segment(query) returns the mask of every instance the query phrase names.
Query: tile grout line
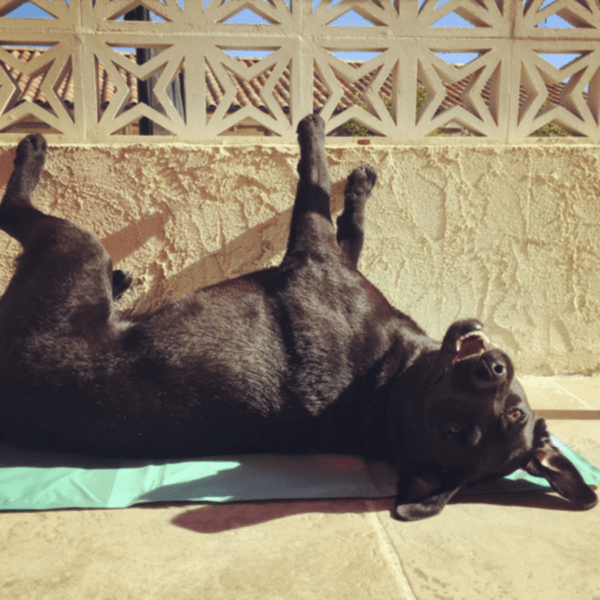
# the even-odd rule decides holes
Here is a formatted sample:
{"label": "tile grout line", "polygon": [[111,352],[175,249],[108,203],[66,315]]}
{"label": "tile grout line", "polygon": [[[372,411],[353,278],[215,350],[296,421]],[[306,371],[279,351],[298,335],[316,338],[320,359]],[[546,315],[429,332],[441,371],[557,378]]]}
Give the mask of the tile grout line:
{"label": "tile grout line", "polygon": [[390,568],[406,600],[418,600],[414,594],[398,556],[393,546],[389,537],[385,531],[376,514],[377,510],[372,500],[364,499],[367,509],[367,514],[378,537],[379,545],[385,560]]}
{"label": "tile grout line", "polygon": [[583,399],[560,384],[552,379],[551,383],[560,390],[579,402],[582,405],[588,409],[596,410],[596,407],[591,405]]}

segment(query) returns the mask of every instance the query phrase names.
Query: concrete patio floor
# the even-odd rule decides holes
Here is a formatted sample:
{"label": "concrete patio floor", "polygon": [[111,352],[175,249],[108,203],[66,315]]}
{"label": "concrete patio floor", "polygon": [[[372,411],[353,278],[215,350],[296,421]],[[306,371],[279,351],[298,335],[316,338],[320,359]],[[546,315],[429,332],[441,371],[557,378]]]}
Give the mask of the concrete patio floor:
{"label": "concrete patio floor", "polygon": [[[146,600],[159,599],[254,600],[337,599],[434,600],[492,599],[600,600],[600,506],[586,512],[573,511],[568,502],[552,494],[513,493],[493,496],[456,499],[436,518],[414,523],[400,523],[390,519],[391,499],[244,503],[224,505],[151,505],[118,510],[72,510],[0,514],[0,600]],[[533,407],[548,420],[551,431],[596,466],[600,466],[600,378],[521,377]]]}

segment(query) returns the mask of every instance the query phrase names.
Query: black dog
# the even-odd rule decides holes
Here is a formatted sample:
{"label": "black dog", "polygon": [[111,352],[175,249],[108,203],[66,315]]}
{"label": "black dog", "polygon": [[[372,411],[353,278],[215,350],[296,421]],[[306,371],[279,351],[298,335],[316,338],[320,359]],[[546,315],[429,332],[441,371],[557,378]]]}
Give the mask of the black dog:
{"label": "black dog", "polygon": [[27,136],[18,146],[14,170],[0,207],[0,227],[24,246],[13,277],[0,303],[0,431],[9,442],[29,447],[121,457],[193,457],[241,453],[352,453],[394,462],[399,474],[395,516],[406,521],[435,515],[463,485],[508,474],[520,467],[549,481],[554,489],[581,508],[591,508],[598,499],[573,466],[550,442],[545,422],[531,411],[508,356],[490,344],[477,320],[458,321],[449,328],[441,345],[431,340],[415,322],[394,308],[356,269],[363,240],[363,210],[377,178],[371,166],[354,170],[349,179],[336,235],[330,214],[328,173],[322,119],[310,115],[298,127],[301,154],[298,184],[287,251],[280,266],[214,285],[147,313],[116,312],[112,303],[130,286],[130,276],[113,270],[109,256],[95,237],[67,221],[43,214],[29,200],[43,170],[47,145],[41,135]]}

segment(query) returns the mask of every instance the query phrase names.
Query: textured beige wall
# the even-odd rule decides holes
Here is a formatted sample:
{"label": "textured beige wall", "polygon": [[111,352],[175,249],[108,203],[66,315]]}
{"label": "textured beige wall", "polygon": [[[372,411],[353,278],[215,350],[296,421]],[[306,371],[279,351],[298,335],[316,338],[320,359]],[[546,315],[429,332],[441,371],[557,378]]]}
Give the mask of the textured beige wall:
{"label": "textured beige wall", "polygon": [[[440,338],[448,325],[459,317],[474,316],[484,321],[491,339],[511,353],[520,372],[597,372],[600,368],[600,210],[600,146],[439,147],[328,147],[333,184],[333,211],[340,212],[345,178],[352,168],[369,161],[379,172],[379,182],[368,208],[367,239],[359,267],[398,308],[411,314],[433,337]],[[170,287],[179,295],[198,287],[279,262],[284,250],[296,179],[297,147],[128,145],[124,146],[58,146],[52,148],[35,200],[40,209],[68,218],[94,232],[108,249],[117,267],[134,272],[137,287],[122,301],[125,306],[143,293],[157,294]],[[6,286],[19,245],[0,231],[0,290]],[[13,149],[0,146],[0,185],[4,187],[12,167]]]}

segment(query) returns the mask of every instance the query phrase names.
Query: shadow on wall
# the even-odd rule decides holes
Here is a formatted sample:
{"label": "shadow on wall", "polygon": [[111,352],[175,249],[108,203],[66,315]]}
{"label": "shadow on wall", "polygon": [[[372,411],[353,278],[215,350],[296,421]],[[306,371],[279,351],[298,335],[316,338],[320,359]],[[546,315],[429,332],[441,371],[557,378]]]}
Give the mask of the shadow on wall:
{"label": "shadow on wall", "polygon": [[[180,297],[199,288],[218,283],[224,280],[278,264],[286,249],[293,202],[293,198],[290,194],[289,208],[252,228],[228,242],[215,253],[200,257],[195,263],[166,278],[159,266],[159,251],[143,267],[144,273],[151,275],[147,288],[141,295],[151,300],[167,294]],[[112,259],[115,268],[128,268],[121,264],[154,238],[158,241],[160,246],[167,245],[169,236],[166,226],[175,216],[170,207],[165,203],[149,214],[100,240]],[[5,187],[12,173],[16,148],[0,150],[0,190]],[[346,183],[346,178],[332,183],[331,198],[331,215],[341,212],[343,205],[343,193]],[[140,273],[133,272],[134,279],[140,284]]]}
{"label": "shadow on wall", "polygon": [[143,218],[144,219],[131,223],[119,231],[112,234],[101,240],[103,245],[110,255],[112,260],[115,265],[135,252],[140,247],[153,237],[163,240],[165,239],[165,229],[164,224],[171,218],[172,214],[168,209],[164,209]]}
{"label": "shadow on wall", "polygon": [[13,149],[0,151],[0,189],[3,189],[7,184],[12,173],[13,169],[13,165],[16,154],[16,147]]}
{"label": "shadow on wall", "polygon": [[[217,252],[202,258],[167,279],[158,277],[151,287],[144,295],[149,298],[170,294],[180,297],[197,289],[218,283],[227,279],[272,266],[278,257],[282,255],[286,249],[292,209],[291,204],[288,209],[250,229],[228,243]],[[132,223],[101,240],[112,259],[115,267],[154,237],[162,242],[166,242],[165,224],[174,217],[169,208],[166,207]],[[331,197],[331,211],[334,216],[343,209],[343,196],[346,180],[341,180],[332,184]]]}

